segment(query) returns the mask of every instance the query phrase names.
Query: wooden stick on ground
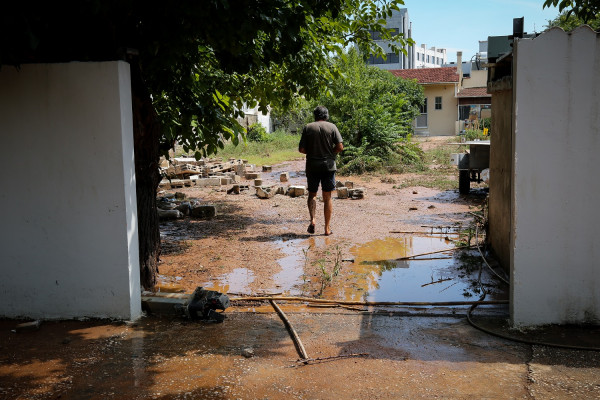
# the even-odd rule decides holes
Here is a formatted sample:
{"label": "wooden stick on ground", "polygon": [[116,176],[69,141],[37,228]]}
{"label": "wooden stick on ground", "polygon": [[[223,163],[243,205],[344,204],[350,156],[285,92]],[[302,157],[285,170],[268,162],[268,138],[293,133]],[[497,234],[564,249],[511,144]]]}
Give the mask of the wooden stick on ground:
{"label": "wooden stick on ground", "polygon": [[283,312],[275,302],[270,298],[269,301],[283,322],[291,336],[291,337],[294,342],[297,351],[302,360],[307,360],[308,356],[304,347],[298,335],[287,318]]}
{"label": "wooden stick on ground", "polygon": [[417,254],[409,256],[397,258],[396,260],[407,260],[416,257],[433,254],[440,253],[462,249],[465,249],[474,247],[476,246],[459,246],[461,247],[457,247],[450,249],[436,251],[425,253]]}

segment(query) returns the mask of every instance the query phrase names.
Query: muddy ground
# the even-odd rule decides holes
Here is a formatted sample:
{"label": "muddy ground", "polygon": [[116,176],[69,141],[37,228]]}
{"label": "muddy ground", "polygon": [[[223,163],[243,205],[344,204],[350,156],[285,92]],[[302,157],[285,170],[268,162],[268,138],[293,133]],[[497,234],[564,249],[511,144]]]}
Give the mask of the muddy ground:
{"label": "muddy ground", "polygon": [[[226,193],[227,188],[191,188],[177,189],[189,198],[200,199],[203,203],[216,205],[219,214],[211,220],[188,219],[162,224],[161,229],[165,253],[161,256],[159,291],[193,291],[198,285],[224,292],[246,294],[273,293],[353,299],[363,297],[374,290],[377,282],[365,283],[364,274],[371,273],[377,275],[381,273],[381,264],[373,264],[365,271],[365,262],[385,260],[452,247],[462,238],[456,233],[469,227],[485,199],[486,192],[478,189],[468,196],[460,196],[457,190],[442,191],[420,187],[404,187],[416,174],[389,174],[362,176],[337,176],[341,182],[350,181],[367,191],[364,199],[354,200],[333,198],[332,236],[324,236],[322,202],[318,202],[316,234],[307,234],[308,214],[305,196],[293,198],[281,194],[269,199],[258,199],[253,188],[238,195]],[[263,173],[264,185],[278,184],[280,172],[290,172],[290,184],[305,185],[304,160],[300,159],[273,166],[273,173]],[[447,146],[447,138],[427,139],[423,146]],[[457,181],[456,168],[446,170],[448,178]],[[335,269],[339,273],[324,285],[327,275],[333,275]]]}
{"label": "muddy ground", "polygon": [[[466,321],[468,307],[454,306],[317,308],[303,303],[279,302],[313,362],[298,363],[299,354],[278,315],[268,303],[246,302],[230,306],[224,323],[190,321],[183,317],[147,315],[135,322],[109,321],[44,321],[38,330],[17,333],[13,330],[20,321],[0,320],[0,399],[494,399],[600,399],[600,352],[557,348],[508,340],[477,330]],[[478,299],[485,289],[489,299],[506,300],[507,288],[484,270],[476,252],[438,253],[403,262],[399,257],[453,248],[464,238],[455,233],[470,224],[485,198],[483,191],[460,197],[456,190],[440,191],[418,187],[397,188],[410,178],[407,174],[381,177],[341,177],[367,189],[367,196],[361,200],[334,200],[333,235],[323,237],[320,223],[314,236],[307,234],[306,197],[294,198],[279,195],[267,200],[258,199],[251,191],[236,195],[213,189],[183,189],[186,195],[217,206],[220,214],[211,220],[185,220],[161,224],[166,253],[162,257],[158,290],[190,292],[198,286],[216,289],[234,296],[266,293],[349,300],[434,302]],[[481,328],[526,341],[552,342],[572,346],[600,347],[599,327],[550,327],[544,330],[516,331],[507,325],[508,305],[478,307],[472,318]],[[292,172],[292,183],[303,183],[301,159],[277,166],[265,180],[274,182],[282,170]],[[424,145],[438,145],[432,139]]]}

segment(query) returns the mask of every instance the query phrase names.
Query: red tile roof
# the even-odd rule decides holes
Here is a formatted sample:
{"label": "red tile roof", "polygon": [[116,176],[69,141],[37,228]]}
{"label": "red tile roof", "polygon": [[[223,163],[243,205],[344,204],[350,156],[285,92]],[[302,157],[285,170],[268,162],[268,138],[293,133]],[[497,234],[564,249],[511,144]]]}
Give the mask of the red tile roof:
{"label": "red tile roof", "polygon": [[474,87],[472,88],[465,88],[463,89],[458,93],[456,97],[462,98],[467,97],[491,97],[491,94],[487,93],[487,87]]}
{"label": "red tile roof", "polygon": [[440,68],[425,68],[413,69],[391,70],[389,71],[396,76],[398,76],[407,79],[416,79],[418,83],[424,84],[445,83],[459,83],[459,76],[455,67],[442,67]]}

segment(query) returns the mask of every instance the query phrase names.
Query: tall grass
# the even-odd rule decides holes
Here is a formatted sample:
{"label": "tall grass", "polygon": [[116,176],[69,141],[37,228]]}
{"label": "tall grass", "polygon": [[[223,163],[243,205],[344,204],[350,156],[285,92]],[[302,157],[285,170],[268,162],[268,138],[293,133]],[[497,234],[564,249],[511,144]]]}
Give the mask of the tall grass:
{"label": "tall grass", "polygon": [[249,164],[264,165],[275,164],[295,159],[302,156],[298,151],[299,135],[293,135],[281,130],[279,130],[272,133],[268,134],[268,140],[260,142],[254,142],[250,141],[235,146],[231,143],[226,144],[224,149],[217,152],[217,157],[243,159],[248,160]]}

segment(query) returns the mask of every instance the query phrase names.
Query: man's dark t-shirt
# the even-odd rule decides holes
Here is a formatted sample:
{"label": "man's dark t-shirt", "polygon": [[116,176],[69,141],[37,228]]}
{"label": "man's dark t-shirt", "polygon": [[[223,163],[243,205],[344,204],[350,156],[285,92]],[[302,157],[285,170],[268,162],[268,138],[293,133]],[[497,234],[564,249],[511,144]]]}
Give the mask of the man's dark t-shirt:
{"label": "man's dark t-shirt", "polygon": [[333,150],[338,143],[342,143],[342,138],[336,126],[332,123],[322,120],[307,124],[303,130],[299,145],[299,148],[304,148],[306,151],[306,172],[315,172],[336,171],[335,159],[336,155]]}

